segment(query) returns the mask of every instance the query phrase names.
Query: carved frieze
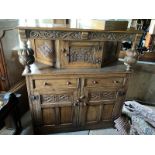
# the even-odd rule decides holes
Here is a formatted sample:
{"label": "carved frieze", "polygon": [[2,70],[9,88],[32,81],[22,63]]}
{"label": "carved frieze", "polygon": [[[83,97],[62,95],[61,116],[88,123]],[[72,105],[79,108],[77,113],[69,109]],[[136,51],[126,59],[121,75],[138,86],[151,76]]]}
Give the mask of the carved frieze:
{"label": "carved frieze", "polygon": [[100,92],[93,92],[89,93],[89,97],[90,101],[94,101],[105,100],[115,99],[115,94],[117,94],[113,91],[102,91]]}
{"label": "carved frieze", "polygon": [[40,39],[54,39],[69,40],[78,40],[76,39],[80,40],[85,38],[82,32],[72,32],[56,31],[49,31],[51,30],[47,31],[41,31],[33,30],[28,33],[27,34],[29,38]]}
{"label": "carved frieze", "polygon": [[97,46],[95,47],[71,47],[69,50],[69,62],[82,62],[93,63],[93,64],[97,63],[101,63],[101,61],[102,61],[100,57],[97,58],[96,56],[96,52],[98,52],[100,48]]}
{"label": "carved frieze", "polygon": [[133,33],[127,33],[113,32],[90,32],[88,36],[89,41],[90,40],[94,40],[109,41],[120,41],[129,40],[133,41],[135,37],[135,34]]}
{"label": "carved frieze", "polygon": [[69,31],[51,30],[26,30],[27,38],[40,39],[51,39],[56,40],[54,39],[67,40],[90,40],[107,41],[120,41],[129,40],[133,41],[136,34],[135,33],[131,33],[111,32],[91,32],[73,31]]}
{"label": "carved frieze", "polygon": [[54,94],[52,95],[42,95],[42,99],[41,97],[43,103],[48,103],[63,102],[71,102],[72,100],[72,95],[68,94]]}

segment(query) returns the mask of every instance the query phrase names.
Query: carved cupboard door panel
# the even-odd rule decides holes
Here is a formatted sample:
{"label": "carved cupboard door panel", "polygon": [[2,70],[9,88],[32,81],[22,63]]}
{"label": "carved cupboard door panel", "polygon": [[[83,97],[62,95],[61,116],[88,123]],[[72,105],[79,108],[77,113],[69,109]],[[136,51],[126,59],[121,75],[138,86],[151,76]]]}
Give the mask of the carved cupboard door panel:
{"label": "carved cupboard door panel", "polygon": [[65,42],[61,42],[61,58],[62,68],[100,68],[101,66],[102,60],[103,46],[103,42],[91,42],[83,41],[85,42],[75,41],[63,41]]}
{"label": "carved cupboard door panel", "polygon": [[83,104],[81,104],[80,110],[81,116],[80,120],[80,124],[84,126],[85,125],[96,124],[101,122],[102,121],[112,121],[113,116],[113,112],[114,106],[116,102],[117,98],[117,90],[113,89],[101,88],[96,89],[94,88],[84,88]]}
{"label": "carved cupboard door panel", "polygon": [[53,92],[38,94],[40,93],[34,93],[36,94],[31,96],[32,101],[33,115],[34,121],[36,126],[53,126],[54,128],[65,127],[76,127],[77,123],[77,113],[76,101],[78,96],[78,92],[75,90],[72,89],[68,90],[61,90]]}
{"label": "carved cupboard door panel", "polygon": [[51,65],[49,66],[54,66],[55,60],[55,41],[49,40],[37,39],[33,39],[35,40],[31,40],[31,45],[34,51],[35,55],[35,57],[36,61],[40,62],[44,64]]}

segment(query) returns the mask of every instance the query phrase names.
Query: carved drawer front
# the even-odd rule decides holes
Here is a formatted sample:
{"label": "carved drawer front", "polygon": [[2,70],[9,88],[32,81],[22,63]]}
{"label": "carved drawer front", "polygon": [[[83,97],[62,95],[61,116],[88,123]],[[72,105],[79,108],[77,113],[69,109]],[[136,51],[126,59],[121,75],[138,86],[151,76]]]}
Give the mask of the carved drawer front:
{"label": "carved drawer front", "polygon": [[61,59],[62,67],[65,68],[97,68],[101,67],[102,62],[103,46],[103,42],[92,42],[84,41],[86,42],[72,41],[65,41],[63,44],[62,51],[61,49],[62,54],[61,55]]}
{"label": "carved drawer front", "polygon": [[52,80],[48,79],[50,80],[46,79],[48,80],[36,79],[38,80],[34,80],[33,83],[33,89],[42,90],[42,89],[46,90],[49,89],[55,91],[56,89],[60,89],[73,88],[77,88],[78,86],[78,79],[50,79]]}
{"label": "carved drawer front", "polygon": [[116,87],[122,86],[124,81],[124,78],[119,77],[113,78],[109,78],[111,77],[107,78],[94,78],[86,79],[86,87],[101,87],[105,86]]}

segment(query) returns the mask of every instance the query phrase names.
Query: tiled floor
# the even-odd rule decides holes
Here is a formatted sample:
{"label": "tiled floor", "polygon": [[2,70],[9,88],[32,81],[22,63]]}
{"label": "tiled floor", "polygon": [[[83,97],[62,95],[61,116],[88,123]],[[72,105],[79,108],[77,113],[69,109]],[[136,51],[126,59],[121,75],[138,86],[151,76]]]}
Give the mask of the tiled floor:
{"label": "tiled floor", "polygon": [[[116,129],[110,128],[106,129],[90,130],[81,131],[73,132],[68,132],[62,133],[50,134],[53,135],[117,135],[119,134]],[[33,135],[33,132],[32,125],[30,112],[27,112],[22,118],[22,125],[24,129],[23,130],[21,133],[21,135]]]}

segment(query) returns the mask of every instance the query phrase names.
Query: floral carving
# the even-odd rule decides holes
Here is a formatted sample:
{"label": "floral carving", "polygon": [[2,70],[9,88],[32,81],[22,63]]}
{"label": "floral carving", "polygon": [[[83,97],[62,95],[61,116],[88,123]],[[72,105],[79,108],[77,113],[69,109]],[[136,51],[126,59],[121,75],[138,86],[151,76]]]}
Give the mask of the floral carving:
{"label": "floral carving", "polygon": [[129,40],[133,41],[135,37],[135,34],[123,33],[116,32],[118,33],[114,32],[90,32],[88,36],[88,39],[91,40],[101,40],[105,41],[103,40],[108,41],[118,41]]}
{"label": "floral carving", "polygon": [[96,58],[95,52],[99,51],[99,47],[97,46],[95,47],[71,47],[69,51],[69,61],[72,62],[78,62],[78,61],[82,62],[93,63],[93,64],[97,63],[101,63],[101,58],[99,57],[100,58]]}
{"label": "floral carving", "polygon": [[71,101],[72,101],[72,95],[68,94],[56,94],[54,95],[42,95],[42,102],[49,103],[61,102],[68,101],[66,102]]}
{"label": "floral carving", "polygon": [[41,39],[53,39],[70,40],[93,40],[110,41],[120,41],[129,40],[134,41],[135,35],[137,34],[133,33],[129,33],[113,32],[85,32],[79,31],[81,32],[75,31],[77,32],[54,30],[27,30],[27,34],[26,32],[28,38]]}
{"label": "floral carving", "polygon": [[89,93],[90,102],[91,101],[104,100],[115,99],[115,97],[116,93],[113,91],[104,91],[100,92],[93,92]]}

